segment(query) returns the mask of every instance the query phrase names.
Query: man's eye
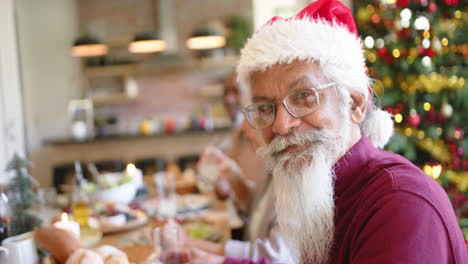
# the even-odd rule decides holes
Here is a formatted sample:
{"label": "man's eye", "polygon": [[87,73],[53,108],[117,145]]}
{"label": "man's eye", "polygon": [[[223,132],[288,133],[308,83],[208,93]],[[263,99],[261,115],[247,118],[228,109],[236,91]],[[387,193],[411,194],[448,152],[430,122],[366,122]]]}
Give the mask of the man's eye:
{"label": "man's eye", "polygon": [[308,91],[304,91],[296,93],[295,98],[296,99],[303,99],[308,97],[312,95],[312,93]]}
{"label": "man's eye", "polygon": [[263,104],[258,106],[258,111],[262,113],[264,113],[271,112],[272,108],[270,104]]}

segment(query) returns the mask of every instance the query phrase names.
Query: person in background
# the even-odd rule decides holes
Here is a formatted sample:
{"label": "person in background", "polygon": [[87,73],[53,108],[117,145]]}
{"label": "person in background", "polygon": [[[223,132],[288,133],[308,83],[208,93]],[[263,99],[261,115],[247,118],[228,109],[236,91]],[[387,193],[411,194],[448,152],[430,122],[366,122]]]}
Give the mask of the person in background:
{"label": "person in background", "polygon": [[[274,210],[274,201],[271,188],[271,175],[266,174],[263,168],[263,161],[255,155],[255,150],[265,145],[261,134],[250,126],[243,116],[238,114],[241,109],[240,105],[241,91],[236,84],[235,73],[225,81],[225,103],[230,115],[239,125],[233,134],[231,149],[225,152],[213,146],[207,147],[197,165],[198,169],[208,162],[215,162],[219,168],[218,175],[219,179],[216,185],[216,193],[220,196],[226,196],[233,195],[236,205],[245,221],[244,230],[244,237],[246,241],[230,240],[224,244],[212,243],[207,241],[187,239],[186,246],[198,249],[200,259],[212,258],[222,262],[225,257],[260,259],[260,257],[266,257],[274,263],[288,263],[291,259],[287,247],[279,233]],[[216,254],[212,256],[203,253]]]}
{"label": "person in background", "polygon": [[317,0],[293,17],[286,19],[275,17],[254,33],[243,48],[237,70],[239,83],[250,93],[251,103],[243,110],[251,126],[261,131],[267,145],[258,150],[267,160],[267,168],[272,174],[272,184],[279,230],[291,248],[295,263],[319,264],[328,263],[468,263],[467,249],[450,201],[440,185],[403,157],[380,149],[388,142],[393,132],[392,116],[374,104],[371,81],[367,73],[362,45],[350,10],[337,0]]}

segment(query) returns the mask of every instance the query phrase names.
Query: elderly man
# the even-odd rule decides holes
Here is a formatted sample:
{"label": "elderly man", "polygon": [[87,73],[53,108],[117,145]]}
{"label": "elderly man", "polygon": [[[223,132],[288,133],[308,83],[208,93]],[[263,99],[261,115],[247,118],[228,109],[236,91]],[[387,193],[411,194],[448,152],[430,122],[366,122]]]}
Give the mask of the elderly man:
{"label": "elderly man", "polygon": [[299,263],[468,263],[467,249],[451,205],[442,188],[415,166],[400,156],[378,149],[386,144],[391,136],[393,124],[390,115],[373,105],[370,79],[366,73],[366,68],[360,40],[350,10],[336,0],[318,0],[307,7],[295,17],[287,19],[274,18],[252,36],[243,50],[238,69],[239,81],[251,91],[252,104],[245,108],[245,114],[252,127],[261,130],[268,145],[259,151],[268,159],[273,176],[273,187],[276,198],[276,208],[280,229],[290,242]]}
{"label": "elderly man", "polygon": [[251,37],[242,51],[241,58],[237,69],[240,83],[249,88],[251,104],[243,110],[252,127],[261,130],[268,145],[258,150],[268,161],[273,177],[272,184],[276,199],[275,206],[280,229],[291,247],[297,263],[468,263],[467,249],[451,205],[441,186],[401,156],[378,149],[384,146],[392,135],[393,125],[390,115],[373,104],[370,79],[367,75],[361,43],[350,10],[336,0],[319,0],[309,5],[296,16],[288,19],[275,17]]}

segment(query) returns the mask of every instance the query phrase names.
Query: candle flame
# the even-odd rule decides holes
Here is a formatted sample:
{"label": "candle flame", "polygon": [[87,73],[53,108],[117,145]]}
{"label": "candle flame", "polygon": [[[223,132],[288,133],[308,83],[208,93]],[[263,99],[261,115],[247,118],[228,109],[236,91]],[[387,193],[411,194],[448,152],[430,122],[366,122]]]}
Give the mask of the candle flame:
{"label": "candle flame", "polygon": [[66,213],[62,213],[61,216],[61,221],[64,222],[68,222],[68,214]]}
{"label": "candle flame", "polygon": [[134,164],[130,163],[129,163],[126,168],[127,173],[130,175],[136,171],[136,168]]}

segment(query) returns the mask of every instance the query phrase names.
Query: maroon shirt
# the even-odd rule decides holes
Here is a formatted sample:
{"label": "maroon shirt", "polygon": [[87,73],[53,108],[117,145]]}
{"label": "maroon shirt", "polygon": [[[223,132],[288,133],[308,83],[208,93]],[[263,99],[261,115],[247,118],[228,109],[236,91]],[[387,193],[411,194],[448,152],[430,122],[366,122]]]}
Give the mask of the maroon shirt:
{"label": "maroon shirt", "polygon": [[468,263],[468,255],[462,234],[449,199],[440,185],[407,160],[398,155],[374,148],[368,138],[362,137],[336,165],[335,170],[336,174],[335,191],[336,200],[335,237],[335,243],[332,253],[333,263],[377,263],[381,264],[390,263],[451,263],[464,264]]}

